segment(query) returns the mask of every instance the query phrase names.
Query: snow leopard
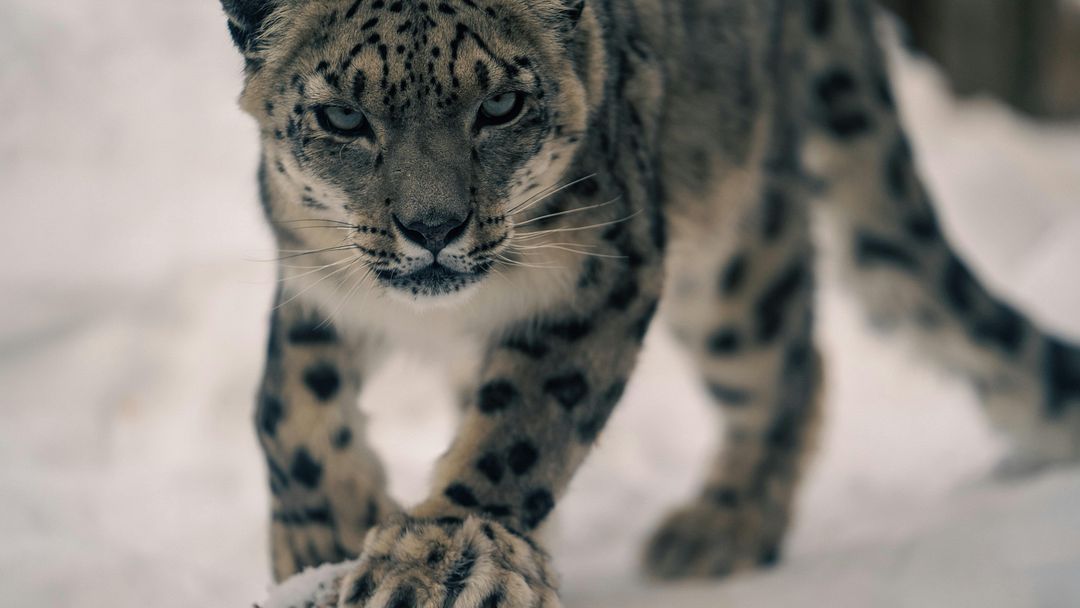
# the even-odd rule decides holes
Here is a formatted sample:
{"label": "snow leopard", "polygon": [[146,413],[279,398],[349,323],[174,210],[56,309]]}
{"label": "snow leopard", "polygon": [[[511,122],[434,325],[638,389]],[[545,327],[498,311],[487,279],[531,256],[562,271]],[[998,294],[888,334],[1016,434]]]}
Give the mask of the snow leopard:
{"label": "snow leopard", "polygon": [[[907,332],[926,356],[970,379],[991,422],[1014,446],[1005,469],[1020,472],[1076,461],[1080,455],[1080,347],[1047,332],[987,288],[948,242],[902,125],[869,0],[222,0],[230,33],[245,62],[241,106],[258,124],[261,153],[258,180],[265,215],[281,253],[266,358],[253,419],[270,478],[272,574],[279,581],[316,565],[348,561],[323,604],[345,607],[550,608],[560,606],[556,571],[538,535],[619,402],[657,310],[686,349],[719,412],[721,440],[697,495],[662,522],[643,550],[644,569],[657,580],[710,578],[771,565],[780,560],[797,487],[820,428],[823,360],[814,340],[815,243],[810,220],[825,216],[851,286],[878,327]],[[420,504],[401,506],[388,493],[385,472],[367,441],[357,395],[390,351],[419,350],[453,367],[461,415],[455,438],[434,467],[432,490]]]}

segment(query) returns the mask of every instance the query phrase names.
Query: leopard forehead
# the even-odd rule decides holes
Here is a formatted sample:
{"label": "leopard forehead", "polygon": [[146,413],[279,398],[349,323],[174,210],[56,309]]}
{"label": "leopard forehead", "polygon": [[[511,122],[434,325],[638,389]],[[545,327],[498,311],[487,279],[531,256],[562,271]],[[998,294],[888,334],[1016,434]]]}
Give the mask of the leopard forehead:
{"label": "leopard forehead", "polygon": [[[541,188],[548,165],[529,167],[541,154],[565,157],[580,139],[589,111],[579,61],[564,38],[552,30],[548,4],[563,5],[558,1],[529,3],[452,0],[433,2],[398,0],[328,0],[286,4],[275,12],[259,36],[257,60],[250,72],[242,101],[244,108],[261,122],[267,149],[294,162],[300,172],[340,191],[374,201],[393,196],[372,190],[380,167],[408,180],[417,157],[433,148],[460,166],[444,170],[469,175],[472,189],[481,197],[504,198],[525,187]],[[373,127],[373,146],[352,145],[327,136],[312,118],[313,109],[339,105],[363,112]],[[482,137],[474,129],[478,108],[486,99],[509,91],[528,95],[530,110],[519,126]],[[396,150],[406,157],[397,167],[382,167]]]}
{"label": "leopard forehead", "polygon": [[[544,98],[550,93],[582,93],[573,56],[566,47],[566,39],[554,33],[545,17],[544,2],[522,3],[504,1],[481,4],[473,0],[447,0],[436,2],[400,0],[328,0],[288,5],[278,10],[260,36],[257,69],[251,70],[243,101],[246,109],[259,118],[267,100],[294,92],[307,102],[356,106],[371,118],[397,124],[422,121],[434,126],[444,121],[467,118],[486,97],[516,89]],[[556,95],[550,102],[572,103],[580,100]],[[574,120],[573,109],[567,108],[566,120]]]}

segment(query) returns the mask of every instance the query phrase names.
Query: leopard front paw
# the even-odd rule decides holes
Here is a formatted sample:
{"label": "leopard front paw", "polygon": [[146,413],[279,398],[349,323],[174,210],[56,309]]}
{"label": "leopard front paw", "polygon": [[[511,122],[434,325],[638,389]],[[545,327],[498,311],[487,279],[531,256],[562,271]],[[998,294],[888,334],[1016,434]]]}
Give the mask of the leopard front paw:
{"label": "leopard front paw", "polygon": [[378,527],[370,532],[357,565],[344,579],[340,591],[340,608],[557,608],[561,607],[547,555],[533,541],[498,524],[471,517],[467,519],[420,520],[403,518],[398,522]]}
{"label": "leopard front paw", "polygon": [[666,519],[648,542],[644,558],[646,571],[653,577],[664,580],[723,577],[733,573],[772,565],[778,560],[780,544],[786,524],[786,517],[761,505],[749,503],[741,505],[702,500],[677,510]]}

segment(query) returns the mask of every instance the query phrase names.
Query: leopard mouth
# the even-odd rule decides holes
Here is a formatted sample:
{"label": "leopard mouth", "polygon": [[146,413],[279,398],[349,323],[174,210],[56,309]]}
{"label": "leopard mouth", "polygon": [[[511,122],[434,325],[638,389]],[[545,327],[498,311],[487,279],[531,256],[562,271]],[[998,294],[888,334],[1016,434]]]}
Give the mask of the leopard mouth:
{"label": "leopard mouth", "polygon": [[471,272],[458,272],[436,262],[421,269],[405,274],[394,271],[377,271],[376,276],[385,285],[393,289],[408,293],[414,296],[437,296],[455,293],[479,282],[487,275],[490,265],[480,265]]}

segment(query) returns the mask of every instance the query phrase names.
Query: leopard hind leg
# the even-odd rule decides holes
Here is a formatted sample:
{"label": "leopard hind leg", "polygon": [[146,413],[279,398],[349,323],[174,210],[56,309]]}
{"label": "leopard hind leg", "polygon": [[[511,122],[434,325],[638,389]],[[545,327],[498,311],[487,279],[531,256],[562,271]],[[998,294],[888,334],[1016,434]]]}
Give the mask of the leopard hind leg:
{"label": "leopard hind leg", "polygon": [[754,172],[753,183],[735,187],[740,196],[722,196],[730,215],[686,229],[670,253],[668,291],[662,311],[676,337],[690,355],[718,412],[721,444],[706,467],[706,479],[700,494],[668,516],[648,543],[645,555],[646,570],[660,579],[711,578],[774,564],[779,558],[802,471],[816,441],[821,402],[822,364],[812,336],[814,266],[806,210],[796,179],[763,169]]}
{"label": "leopard hind leg", "polygon": [[821,199],[814,203],[830,228],[827,247],[835,250],[854,291],[878,326],[904,330],[922,353],[971,379],[992,423],[1014,446],[1001,471],[1011,475],[1080,459],[1080,347],[1047,332],[1005,300],[990,291],[950,243],[917,172],[913,154],[898,114],[882,50],[874,34],[872,3],[865,0],[816,0],[802,3],[806,41],[804,73],[793,85],[806,103],[805,164],[821,186]]}

